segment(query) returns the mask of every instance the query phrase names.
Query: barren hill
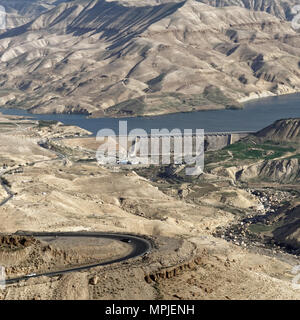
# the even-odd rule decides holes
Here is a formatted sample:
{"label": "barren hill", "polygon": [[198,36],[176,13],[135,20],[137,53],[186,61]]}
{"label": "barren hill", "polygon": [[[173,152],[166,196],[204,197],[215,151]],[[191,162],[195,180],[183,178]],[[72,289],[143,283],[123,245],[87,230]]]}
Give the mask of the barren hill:
{"label": "barren hill", "polygon": [[52,0],[46,0],[48,1],[42,0],[1,0],[0,5],[4,6],[7,14],[7,27],[8,29],[22,25],[27,23],[38,16],[42,13],[47,11],[53,8],[58,1]]}
{"label": "barren hill", "polygon": [[[48,2],[49,10],[45,10],[44,1],[29,1],[34,8],[34,17],[32,21],[8,30],[0,36],[0,89],[1,105],[24,108],[36,113],[60,112],[77,112],[91,114],[95,116],[153,115],[173,112],[240,107],[239,103],[250,98],[295,92],[300,91],[300,79],[299,58],[300,54],[299,35],[281,15],[276,16],[264,12],[238,7],[236,3],[226,2],[223,7],[215,7],[192,0],[184,1],[150,1],[138,2],[132,1],[83,1]],[[42,10],[36,8],[37,3],[43,6]],[[261,6],[262,11],[271,11]],[[5,0],[0,0],[0,4],[6,4]]]}
{"label": "barren hill", "polygon": [[291,119],[285,119],[279,120],[274,123],[271,125],[263,129],[256,134],[259,137],[266,139],[270,139],[280,141],[300,141],[300,118],[293,118]]}
{"label": "barren hill", "polygon": [[268,13],[272,14],[282,19],[290,20],[293,16],[291,8],[296,5],[300,3],[296,0],[290,0],[286,1],[274,0],[198,0],[198,1],[214,6],[218,7],[229,6],[238,6],[257,11],[264,11]]}
{"label": "barren hill", "polygon": [[287,210],[287,212],[282,212],[284,213],[280,215],[281,220],[283,220],[283,223],[277,228],[273,231],[274,238],[280,243],[287,244],[290,246],[299,250],[300,238],[300,206],[298,205],[291,209],[292,210]]}

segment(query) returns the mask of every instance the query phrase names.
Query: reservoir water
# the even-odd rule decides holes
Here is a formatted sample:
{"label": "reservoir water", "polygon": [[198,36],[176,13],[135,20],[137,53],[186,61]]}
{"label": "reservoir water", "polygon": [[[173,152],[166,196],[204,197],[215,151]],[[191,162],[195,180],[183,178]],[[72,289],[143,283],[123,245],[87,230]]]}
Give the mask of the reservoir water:
{"label": "reservoir water", "polygon": [[207,132],[255,131],[264,128],[279,119],[294,117],[300,117],[300,94],[292,94],[276,97],[271,97],[252,101],[245,104],[245,108],[241,110],[216,110],[173,114],[151,117],[121,118],[123,119],[107,118],[90,119],[83,115],[67,114],[49,114],[45,115],[35,114],[31,114],[23,110],[0,108],[0,110],[3,114],[27,116],[39,120],[55,120],[60,121],[67,125],[75,125],[91,131],[95,136],[99,130],[105,128],[113,129],[118,134],[119,120],[127,120],[128,130],[137,128],[141,128],[150,133],[151,129],[159,129],[166,128],[170,130],[175,128],[184,129],[203,129]]}

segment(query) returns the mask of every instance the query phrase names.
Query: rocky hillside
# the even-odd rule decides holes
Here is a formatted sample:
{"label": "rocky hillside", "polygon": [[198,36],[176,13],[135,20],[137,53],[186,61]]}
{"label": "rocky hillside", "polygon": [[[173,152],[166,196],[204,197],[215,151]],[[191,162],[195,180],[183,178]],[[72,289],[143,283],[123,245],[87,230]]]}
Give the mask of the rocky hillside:
{"label": "rocky hillside", "polygon": [[238,179],[241,181],[248,181],[260,179],[260,180],[277,182],[281,183],[285,183],[300,182],[300,166],[299,159],[293,158],[295,159],[270,160],[267,160],[259,163],[248,166],[237,172]]}
{"label": "rocky hillside", "polygon": [[[237,6],[248,9],[256,11],[263,11],[274,15],[282,19],[290,20],[293,16],[291,10],[293,6],[300,3],[296,0],[287,0],[283,1],[279,0],[196,0],[196,1],[215,7],[220,7]],[[141,6],[162,4],[170,2],[181,2],[184,0],[123,0],[119,0],[118,2],[128,6]]]}
{"label": "rocky hillside", "polygon": [[41,0],[0,0],[0,5],[5,7],[7,15],[7,28],[9,29],[20,26],[29,22],[33,19],[37,17],[42,13],[52,9],[57,1],[53,0],[47,0],[49,1]]}
{"label": "rocky hillside", "polygon": [[[290,20],[293,18],[292,7],[300,3],[296,0],[287,0],[283,1],[279,0],[196,0],[196,1],[215,7],[220,7],[237,6],[248,9],[256,11],[263,11],[276,16],[284,20]],[[159,4],[170,2],[170,0],[120,0],[123,4],[139,6],[150,4],[154,5]],[[173,0],[173,2],[180,2],[183,0]]]}
{"label": "rocky hillside", "polygon": [[282,183],[300,183],[300,118],[292,118],[290,119],[284,119],[276,121],[271,125],[259,131],[255,134],[249,135],[235,143],[225,148],[214,153],[208,153],[206,157],[206,165],[208,172],[224,176],[229,177],[235,181],[249,182],[262,181]]}
{"label": "rocky hillside", "polygon": [[300,118],[295,118],[291,119],[284,119],[276,121],[275,123],[263,129],[256,134],[256,136],[266,140],[271,139],[271,140],[282,141],[299,141],[300,143]]}
{"label": "rocky hillside", "polygon": [[289,0],[285,1],[277,0],[198,0],[198,1],[214,6],[218,7],[231,6],[238,6],[257,11],[264,11],[268,13],[272,14],[282,19],[292,20],[293,15],[290,9],[294,6],[300,3],[296,0]]}
{"label": "rocky hillside", "polygon": [[15,235],[4,235],[0,234],[0,250],[14,250],[23,249],[35,244],[39,243],[39,241],[32,237],[27,237]]}
{"label": "rocky hillside", "polygon": [[298,252],[300,252],[299,248],[300,242],[300,206],[298,205],[284,213],[280,215],[280,219],[281,223],[273,232],[274,239],[279,243],[286,245],[294,249],[298,249]]}
{"label": "rocky hillside", "polygon": [[[90,114],[94,116],[119,116],[154,115],[172,112],[241,107],[239,103],[250,98],[295,92],[300,91],[300,60],[299,33],[292,29],[290,23],[266,12],[254,11],[237,6],[231,7],[225,6],[238,3],[224,3],[223,7],[215,7],[192,0],[177,2],[157,1],[137,2],[133,0],[118,2],[100,0],[94,1],[47,2],[31,0],[27,8],[27,17],[34,16],[33,20],[0,34],[0,91],[1,105],[24,108],[36,113],[61,112],[76,112]],[[0,0],[0,4],[7,2]]]}

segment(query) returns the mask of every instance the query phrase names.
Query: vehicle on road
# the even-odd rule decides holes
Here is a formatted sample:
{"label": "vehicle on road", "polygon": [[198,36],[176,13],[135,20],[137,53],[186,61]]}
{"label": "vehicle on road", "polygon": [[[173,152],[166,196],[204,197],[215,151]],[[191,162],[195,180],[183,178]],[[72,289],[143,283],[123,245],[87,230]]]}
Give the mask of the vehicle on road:
{"label": "vehicle on road", "polygon": [[123,242],[130,243],[133,241],[131,239],[125,238],[120,240]]}
{"label": "vehicle on road", "polygon": [[26,275],[26,277],[33,277],[37,275],[36,273],[33,273]]}

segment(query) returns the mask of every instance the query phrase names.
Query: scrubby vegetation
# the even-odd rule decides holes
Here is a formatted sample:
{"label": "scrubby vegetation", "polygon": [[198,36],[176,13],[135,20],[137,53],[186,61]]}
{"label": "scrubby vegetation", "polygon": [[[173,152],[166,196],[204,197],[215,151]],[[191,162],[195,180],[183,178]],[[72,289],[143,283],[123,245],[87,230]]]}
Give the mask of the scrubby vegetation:
{"label": "scrubby vegetation", "polygon": [[46,127],[51,127],[49,126],[54,125],[58,123],[57,121],[53,120],[40,120],[38,126],[39,128]]}
{"label": "scrubby vegetation", "polygon": [[[262,143],[258,143],[253,139],[248,138],[233,144],[226,147],[221,150],[213,152],[207,152],[205,156],[205,162],[208,166],[210,164],[230,161],[230,165],[232,165],[237,161],[244,160],[248,162],[252,162],[256,160],[270,160],[282,157],[286,154],[296,151],[296,146],[292,143],[283,143],[268,141]],[[296,157],[300,155],[290,156],[291,157]]]}

